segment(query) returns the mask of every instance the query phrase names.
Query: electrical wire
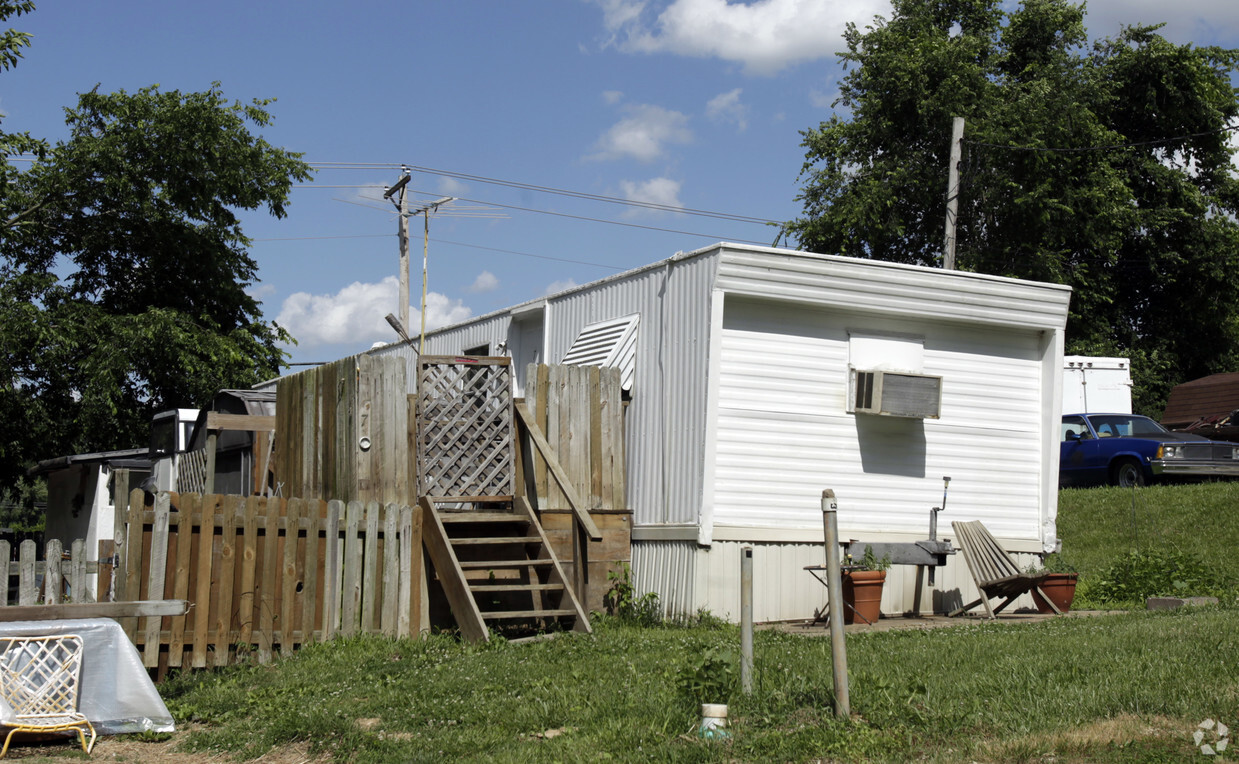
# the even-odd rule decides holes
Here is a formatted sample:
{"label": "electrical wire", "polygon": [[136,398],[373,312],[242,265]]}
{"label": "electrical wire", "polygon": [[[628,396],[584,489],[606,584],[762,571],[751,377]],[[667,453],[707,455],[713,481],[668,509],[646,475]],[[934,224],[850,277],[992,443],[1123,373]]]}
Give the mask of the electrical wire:
{"label": "electrical wire", "polygon": [[[653,202],[648,202],[558,188],[471,174],[407,164],[389,164],[385,165],[361,163],[325,162],[308,162],[311,167],[330,170],[388,169],[403,171],[412,171],[444,177],[580,199],[645,209],[759,224],[779,224],[783,222],[758,217],[691,208]],[[303,184],[312,186],[317,184]]]}
{"label": "electrical wire", "polygon": [[977,141],[964,138],[961,142],[977,146],[1017,151],[1060,153],[1079,153],[1097,151],[1106,151],[1151,146],[1166,145],[1185,140],[1239,130],[1239,125],[1228,125],[1212,130],[1175,136],[1157,140],[1084,147],[1056,147],[1014,146]]}
{"label": "electrical wire", "polygon": [[606,224],[674,234],[693,236],[707,239],[732,241],[738,243],[743,243],[766,246],[766,242],[755,241],[730,237],[720,237],[715,235],[644,225],[551,211],[501,204],[490,201],[483,201],[461,197],[457,197],[459,200],[479,204],[483,204],[500,208],[566,218],[590,222]]}

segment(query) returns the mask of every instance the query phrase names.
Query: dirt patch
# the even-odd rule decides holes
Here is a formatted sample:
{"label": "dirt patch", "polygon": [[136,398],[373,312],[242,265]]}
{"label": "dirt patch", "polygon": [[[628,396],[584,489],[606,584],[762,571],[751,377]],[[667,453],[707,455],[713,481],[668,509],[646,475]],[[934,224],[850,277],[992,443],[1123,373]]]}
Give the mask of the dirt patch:
{"label": "dirt patch", "polygon": [[1101,720],[1067,730],[1018,738],[982,746],[978,753],[984,761],[1054,762],[1058,764],[1082,764],[1096,761],[1153,759],[1160,760],[1167,757],[1199,755],[1192,743],[1193,724],[1183,720],[1160,716],[1149,717],[1124,715]]}
{"label": "dirt patch", "polygon": [[[172,735],[168,740],[157,742],[144,741],[135,736],[98,737],[89,760],[130,764],[236,764],[235,754],[228,752],[184,752],[177,749],[186,736],[183,730]],[[84,755],[75,737],[42,741],[22,739],[19,735],[10,748],[5,760],[24,760],[30,763],[72,760],[83,760]],[[332,760],[326,754],[310,755],[308,743],[301,742],[274,749],[253,760],[265,764],[327,764]]]}

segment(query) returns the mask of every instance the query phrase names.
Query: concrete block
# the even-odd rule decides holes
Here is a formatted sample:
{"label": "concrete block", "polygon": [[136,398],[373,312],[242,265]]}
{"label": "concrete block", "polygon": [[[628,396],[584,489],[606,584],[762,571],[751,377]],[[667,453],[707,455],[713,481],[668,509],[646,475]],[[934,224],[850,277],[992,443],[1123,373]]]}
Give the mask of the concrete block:
{"label": "concrete block", "polygon": [[1146,600],[1146,606],[1148,610],[1171,610],[1186,606],[1194,606],[1215,605],[1219,603],[1217,597],[1188,597],[1184,598],[1174,597],[1151,597]]}

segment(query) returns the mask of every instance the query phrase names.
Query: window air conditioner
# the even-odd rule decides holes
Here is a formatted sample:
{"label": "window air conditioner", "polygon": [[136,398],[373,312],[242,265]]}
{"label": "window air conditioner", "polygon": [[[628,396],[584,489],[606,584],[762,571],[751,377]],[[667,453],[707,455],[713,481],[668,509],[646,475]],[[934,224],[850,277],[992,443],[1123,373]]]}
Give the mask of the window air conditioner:
{"label": "window air conditioner", "polygon": [[941,399],[941,377],[900,372],[852,370],[852,391],[849,412],[909,418],[939,418]]}

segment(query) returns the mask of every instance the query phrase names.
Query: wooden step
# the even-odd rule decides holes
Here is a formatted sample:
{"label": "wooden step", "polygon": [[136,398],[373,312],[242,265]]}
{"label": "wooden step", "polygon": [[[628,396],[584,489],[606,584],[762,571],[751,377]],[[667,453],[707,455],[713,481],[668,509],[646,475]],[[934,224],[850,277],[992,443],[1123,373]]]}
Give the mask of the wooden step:
{"label": "wooden step", "polygon": [[575,616],[577,611],[570,609],[540,609],[517,611],[482,611],[482,617],[486,620],[509,620],[531,618],[547,618],[552,617]]}
{"label": "wooden step", "polygon": [[486,537],[454,538],[449,539],[452,545],[514,544],[517,543],[529,544],[534,543],[541,543],[541,538],[537,536],[498,536],[494,537]]}
{"label": "wooden step", "polygon": [[498,569],[527,567],[546,567],[554,565],[554,560],[549,559],[523,560],[493,560],[471,561],[459,561],[459,565],[463,570],[476,569]]}
{"label": "wooden step", "polygon": [[467,523],[501,523],[506,522],[528,524],[528,518],[513,512],[496,512],[464,511],[462,512],[441,512],[438,517],[444,524]]}
{"label": "wooden step", "polygon": [[501,584],[492,584],[488,581],[470,581],[470,589],[475,595],[495,592],[542,591],[563,591],[565,587],[561,583]]}

